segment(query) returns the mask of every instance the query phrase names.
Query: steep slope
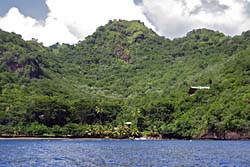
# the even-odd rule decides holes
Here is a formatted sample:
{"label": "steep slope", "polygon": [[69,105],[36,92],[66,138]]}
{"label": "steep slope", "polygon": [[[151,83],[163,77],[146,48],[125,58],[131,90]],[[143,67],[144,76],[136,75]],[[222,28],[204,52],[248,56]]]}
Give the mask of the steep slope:
{"label": "steep slope", "polygon": [[[250,91],[249,87],[250,81],[249,71],[250,61],[250,32],[245,32],[240,36],[228,37],[221,33],[206,29],[191,30],[185,37],[171,40],[159,36],[139,21],[114,20],[103,26],[99,27],[95,33],[84,40],[75,45],[59,44],[46,48],[34,41],[23,41],[19,35],[2,32],[0,49],[1,61],[1,88],[2,92],[0,97],[4,103],[0,104],[0,122],[3,134],[13,134],[16,127],[20,129],[17,135],[65,135],[101,137],[106,135],[112,137],[124,137],[130,135],[141,135],[139,131],[152,136],[163,135],[167,137],[210,137],[226,138],[230,138],[230,134],[243,135],[248,136],[250,129],[250,116],[249,112],[250,106]],[[189,86],[211,86],[209,90],[199,91],[193,96],[188,95]],[[132,122],[132,129],[127,129],[123,125],[127,120]],[[112,128],[116,126],[120,127],[118,132]]]}

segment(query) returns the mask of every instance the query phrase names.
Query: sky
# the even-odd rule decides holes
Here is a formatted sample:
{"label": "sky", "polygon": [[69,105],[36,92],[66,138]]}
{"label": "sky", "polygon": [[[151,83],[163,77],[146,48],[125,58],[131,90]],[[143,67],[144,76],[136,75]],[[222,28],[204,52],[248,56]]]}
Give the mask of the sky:
{"label": "sky", "polygon": [[241,34],[242,32],[250,29],[250,0],[104,0],[17,0],[0,0],[0,29],[10,32],[14,32],[22,35],[25,40],[29,40],[33,38],[37,39],[46,46],[52,45],[56,42],[74,44],[80,40],[84,40],[85,37],[92,34],[99,26],[107,24],[109,20],[119,19],[130,20],[141,20],[147,26],[155,31],[160,35],[164,36],[171,39],[185,36],[190,30],[201,28],[207,28],[219,31],[231,36]]}

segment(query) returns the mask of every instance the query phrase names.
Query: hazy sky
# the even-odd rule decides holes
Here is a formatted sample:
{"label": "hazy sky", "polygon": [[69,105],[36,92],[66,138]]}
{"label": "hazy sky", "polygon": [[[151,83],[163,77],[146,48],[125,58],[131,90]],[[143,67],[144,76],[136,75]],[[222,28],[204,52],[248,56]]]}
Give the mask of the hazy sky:
{"label": "hazy sky", "polygon": [[88,35],[92,34],[98,26],[106,24],[110,20],[116,19],[137,20],[141,20],[149,27],[155,30],[158,34],[163,35],[168,38],[174,38],[183,36],[192,29],[203,28],[207,28],[221,31],[227,35],[235,35],[250,29],[250,0],[0,0],[0,28],[6,31],[15,32],[22,35],[24,39],[28,39],[35,38],[42,42],[47,46],[57,42],[64,43],[68,43],[72,44],[84,39]]}

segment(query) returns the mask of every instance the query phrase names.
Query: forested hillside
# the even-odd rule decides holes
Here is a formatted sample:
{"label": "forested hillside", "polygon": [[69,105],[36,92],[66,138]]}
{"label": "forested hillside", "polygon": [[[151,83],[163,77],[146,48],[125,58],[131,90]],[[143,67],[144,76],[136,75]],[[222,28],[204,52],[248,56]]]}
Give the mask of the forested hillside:
{"label": "forested hillside", "polygon": [[[231,134],[239,138],[250,138],[250,31],[244,32],[241,36],[230,37],[216,31],[205,29],[192,30],[185,37],[172,40],[161,37],[138,21],[114,20],[105,25],[98,28],[96,32],[77,44],[73,45],[65,44],[56,44],[50,47],[45,47],[35,40],[25,41],[17,34],[0,31],[0,136],[34,136],[63,137],[67,136],[78,137],[116,137],[121,138],[131,136],[160,136],[171,138],[230,138]],[[188,93],[191,86],[210,86],[210,90],[198,90],[191,97]],[[131,127],[124,125],[125,122],[132,122]]]}

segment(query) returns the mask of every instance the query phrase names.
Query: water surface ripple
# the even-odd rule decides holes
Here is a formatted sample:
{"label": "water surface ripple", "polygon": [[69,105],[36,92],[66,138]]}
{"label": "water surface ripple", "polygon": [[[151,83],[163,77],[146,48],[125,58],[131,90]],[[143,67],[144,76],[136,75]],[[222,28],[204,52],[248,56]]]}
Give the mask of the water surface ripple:
{"label": "water surface ripple", "polygon": [[250,167],[250,141],[177,141],[131,141],[127,140],[103,141],[73,140],[35,140],[31,141],[25,140],[2,140],[0,143],[0,167],[66,167],[68,166],[73,167],[77,166],[88,167],[117,167],[122,166],[131,167],[163,167],[167,166],[172,167]]}

